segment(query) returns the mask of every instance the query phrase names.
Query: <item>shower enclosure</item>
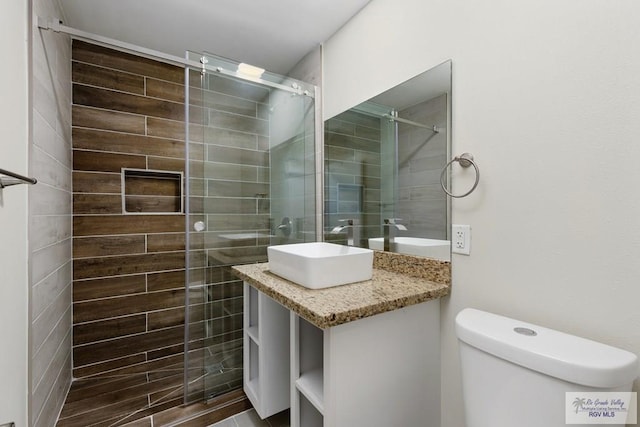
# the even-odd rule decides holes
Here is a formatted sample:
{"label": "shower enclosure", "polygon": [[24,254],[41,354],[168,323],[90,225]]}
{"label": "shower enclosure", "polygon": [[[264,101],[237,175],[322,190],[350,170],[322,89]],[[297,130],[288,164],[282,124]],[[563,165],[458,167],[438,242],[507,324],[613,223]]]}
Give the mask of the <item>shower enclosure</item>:
{"label": "shower enclosure", "polygon": [[188,59],[203,66],[187,68],[185,74],[187,131],[185,200],[187,248],[185,335],[185,402],[207,399],[242,387],[242,305],[243,283],[231,274],[230,267],[239,264],[265,262],[267,245],[316,241],[315,100],[315,87],[302,82],[207,54],[188,53]]}

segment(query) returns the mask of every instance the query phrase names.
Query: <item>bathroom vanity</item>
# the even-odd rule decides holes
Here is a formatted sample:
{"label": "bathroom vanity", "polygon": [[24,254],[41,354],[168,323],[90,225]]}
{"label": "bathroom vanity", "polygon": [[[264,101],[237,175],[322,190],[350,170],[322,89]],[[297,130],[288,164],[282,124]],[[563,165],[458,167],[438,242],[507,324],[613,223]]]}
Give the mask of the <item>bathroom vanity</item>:
{"label": "bathroom vanity", "polygon": [[245,391],[260,416],[265,417],[290,407],[292,427],[350,427],[354,426],[385,427],[392,425],[436,427],[440,425],[440,381],[439,298],[448,294],[450,289],[450,264],[446,261],[375,251],[372,280],[325,289],[311,290],[276,276],[269,271],[267,263],[236,266],[232,269],[245,283],[244,363]]}

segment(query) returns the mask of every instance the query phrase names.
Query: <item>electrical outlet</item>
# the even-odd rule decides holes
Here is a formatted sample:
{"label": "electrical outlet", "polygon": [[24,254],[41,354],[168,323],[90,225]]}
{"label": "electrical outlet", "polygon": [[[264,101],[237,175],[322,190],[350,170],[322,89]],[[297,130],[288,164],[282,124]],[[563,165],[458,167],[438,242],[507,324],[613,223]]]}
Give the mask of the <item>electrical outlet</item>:
{"label": "electrical outlet", "polygon": [[452,252],[465,255],[470,255],[471,230],[470,225],[458,225],[454,224],[452,227]]}

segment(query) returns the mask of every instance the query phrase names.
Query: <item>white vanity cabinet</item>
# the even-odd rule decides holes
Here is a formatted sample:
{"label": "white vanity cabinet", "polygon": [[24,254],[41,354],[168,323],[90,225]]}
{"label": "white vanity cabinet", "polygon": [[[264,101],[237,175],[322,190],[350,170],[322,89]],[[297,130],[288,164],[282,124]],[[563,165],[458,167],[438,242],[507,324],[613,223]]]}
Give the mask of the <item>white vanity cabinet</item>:
{"label": "white vanity cabinet", "polygon": [[440,371],[439,300],[432,300],[321,330],[291,311],[291,427],[378,427],[403,426],[440,427]]}
{"label": "white vanity cabinet", "polygon": [[291,407],[291,427],[440,427],[440,298],[450,294],[450,264],[444,261],[386,252],[375,252],[372,280],[324,289],[307,289],[274,275],[267,263],[233,266],[233,272],[245,281],[245,308],[244,389],[259,414],[263,418],[286,408]]}
{"label": "white vanity cabinet", "polygon": [[289,310],[266,295],[245,283],[244,288],[244,335],[243,339],[244,363],[244,391],[262,419],[289,408],[290,404],[290,384],[289,375],[290,371],[289,346],[290,339],[289,328]]}

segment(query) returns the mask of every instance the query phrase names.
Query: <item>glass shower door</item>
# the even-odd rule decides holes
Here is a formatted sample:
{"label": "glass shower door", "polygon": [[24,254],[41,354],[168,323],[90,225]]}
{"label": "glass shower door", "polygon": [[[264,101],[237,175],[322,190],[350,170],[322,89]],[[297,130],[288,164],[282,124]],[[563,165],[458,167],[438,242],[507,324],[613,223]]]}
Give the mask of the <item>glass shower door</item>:
{"label": "glass shower door", "polygon": [[[186,350],[187,401],[211,398],[242,387],[243,285],[231,272],[231,266],[245,263],[267,262],[266,249],[269,245],[315,240],[315,182],[314,99],[302,90],[284,90],[293,86],[301,88],[302,83],[268,73],[260,78],[248,78],[237,74],[237,64],[215,57],[194,54],[192,58],[205,63],[205,69],[194,69],[189,72],[189,128],[188,213],[189,255],[187,317],[188,342]],[[265,80],[277,81],[276,87],[260,83]]]}

